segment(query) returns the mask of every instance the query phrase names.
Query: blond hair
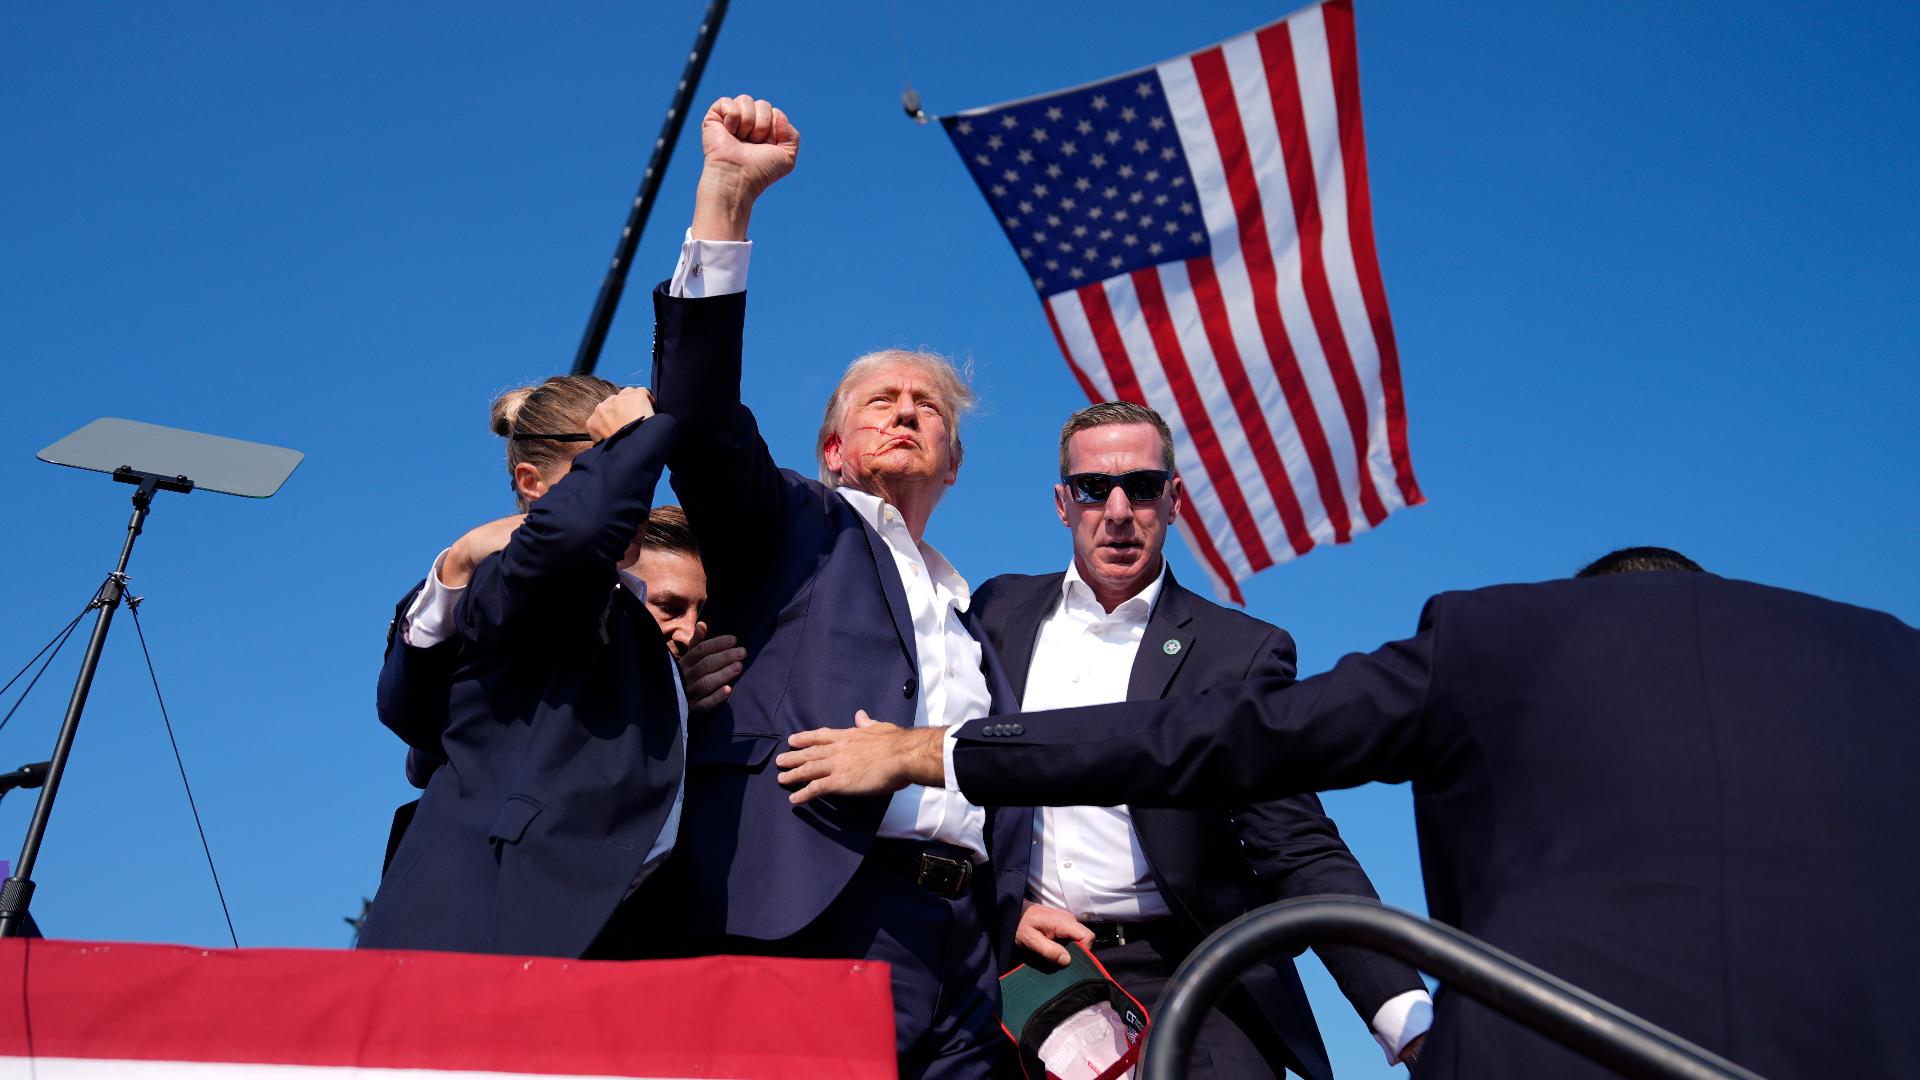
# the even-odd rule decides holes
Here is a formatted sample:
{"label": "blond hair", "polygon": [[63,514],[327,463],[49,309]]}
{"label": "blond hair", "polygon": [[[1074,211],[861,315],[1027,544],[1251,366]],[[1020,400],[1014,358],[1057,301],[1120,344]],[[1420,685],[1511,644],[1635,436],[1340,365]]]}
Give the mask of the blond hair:
{"label": "blond hair", "polygon": [[619,389],[608,381],[589,375],[553,376],[538,384],[510,390],[497,397],[491,406],[491,429],[508,440],[506,460],[510,483],[521,510],[529,509],[529,501],[520,493],[513,474],[520,463],[532,464],[543,477],[550,477],[556,469],[592,444],[585,442],[570,442],[524,436],[562,434],[583,432],[587,421],[599,403]]}
{"label": "blond hair", "polygon": [[821,482],[830,488],[839,487],[839,476],[827,467],[825,449],[830,438],[836,434],[850,404],[849,397],[855,384],[883,365],[904,364],[917,368],[928,380],[942,404],[946,419],[947,437],[952,464],[957,468],[963,456],[959,422],[976,400],[970,385],[970,366],[959,367],[946,357],[934,353],[899,349],[885,349],[859,356],[848,365],[828,401],[816,440],[816,454]]}

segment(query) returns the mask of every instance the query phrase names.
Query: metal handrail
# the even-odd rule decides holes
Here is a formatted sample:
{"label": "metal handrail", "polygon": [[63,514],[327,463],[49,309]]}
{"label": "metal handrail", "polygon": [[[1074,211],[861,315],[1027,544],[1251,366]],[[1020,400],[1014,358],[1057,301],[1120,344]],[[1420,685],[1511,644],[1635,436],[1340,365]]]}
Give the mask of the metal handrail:
{"label": "metal handrail", "polygon": [[1459,931],[1373,902],[1350,897],[1324,896],[1290,900],[1256,910],[1220,928],[1191,953],[1174,974],[1151,1026],[1142,1058],[1141,1080],[1173,1080],[1183,1076],[1205,1015],[1224,992],[1254,964],[1319,944],[1358,945],[1398,958],[1438,978],[1450,992],[1463,994],[1583,1055],[1626,1076],[1679,1080],[1762,1080],[1756,1074],[1534,966]]}

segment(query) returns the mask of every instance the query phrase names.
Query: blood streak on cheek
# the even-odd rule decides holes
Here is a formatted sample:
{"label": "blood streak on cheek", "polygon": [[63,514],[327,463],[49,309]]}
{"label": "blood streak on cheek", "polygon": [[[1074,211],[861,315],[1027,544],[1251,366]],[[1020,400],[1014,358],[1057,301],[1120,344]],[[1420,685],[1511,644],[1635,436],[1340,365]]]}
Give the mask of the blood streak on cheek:
{"label": "blood streak on cheek", "polygon": [[856,428],[856,430],[873,431],[889,439],[876,449],[865,452],[862,456],[869,459],[901,446],[912,446],[911,438],[894,434],[878,426],[864,425]]}

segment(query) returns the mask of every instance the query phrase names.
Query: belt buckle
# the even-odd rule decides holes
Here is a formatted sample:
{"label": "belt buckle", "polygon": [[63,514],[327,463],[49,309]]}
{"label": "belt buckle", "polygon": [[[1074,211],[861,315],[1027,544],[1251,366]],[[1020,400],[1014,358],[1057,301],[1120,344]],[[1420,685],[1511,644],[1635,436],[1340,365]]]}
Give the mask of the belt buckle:
{"label": "belt buckle", "polygon": [[972,874],[972,864],[968,860],[951,858],[923,852],[920,855],[920,865],[915,878],[915,883],[945,898],[956,899],[964,895]]}

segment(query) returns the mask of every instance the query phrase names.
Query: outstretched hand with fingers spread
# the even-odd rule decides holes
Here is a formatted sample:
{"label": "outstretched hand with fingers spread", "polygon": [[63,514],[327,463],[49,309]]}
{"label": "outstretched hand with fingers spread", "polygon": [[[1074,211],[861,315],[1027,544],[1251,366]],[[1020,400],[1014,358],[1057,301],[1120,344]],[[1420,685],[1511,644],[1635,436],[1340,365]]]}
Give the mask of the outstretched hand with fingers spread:
{"label": "outstretched hand with fingers spread", "polygon": [[825,795],[883,795],[915,783],[939,785],[944,781],[941,728],[907,728],[872,720],[864,710],[856,712],[854,728],[821,728],[797,733],[788,739],[794,749],[777,756],[780,783],[795,790],[788,797],[796,806]]}

